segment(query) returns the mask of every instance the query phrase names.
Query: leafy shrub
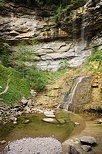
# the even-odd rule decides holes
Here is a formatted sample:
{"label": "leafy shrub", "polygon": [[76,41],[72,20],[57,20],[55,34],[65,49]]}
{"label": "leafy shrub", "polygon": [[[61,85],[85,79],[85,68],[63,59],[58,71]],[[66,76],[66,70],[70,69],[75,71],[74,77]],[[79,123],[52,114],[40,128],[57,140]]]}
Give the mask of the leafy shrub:
{"label": "leafy shrub", "polygon": [[[32,67],[34,70],[36,68],[36,64],[35,57],[36,56],[34,52],[30,49],[29,50],[29,46],[28,48],[25,42],[20,42],[18,46],[16,51],[12,53],[11,57],[10,55],[10,60],[12,64],[13,67],[18,71],[23,72]],[[31,63],[29,64],[31,65],[27,64],[30,66],[26,66],[25,62]]]}
{"label": "leafy shrub", "polygon": [[0,0],[0,6],[3,6],[6,2],[6,0]]}
{"label": "leafy shrub", "polygon": [[66,59],[64,60],[62,60],[59,64],[60,66],[59,70],[61,70],[69,68],[70,65],[68,60]]}
{"label": "leafy shrub", "polygon": [[92,51],[92,55],[90,57],[89,55],[88,61],[102,61],[102,49],[95,49]]}
{"label": "leafy shrub", "polygon": [[0,41],[0,59],[1,63],[5,66],[9,66],[9,62],[11,61],[9,61],[10,51],[10,47],[8,43]]}
{"label": "leafy shrub", "polygon": [[26,72],[26,77],[30,84],[31,88],[32,88],[38,91],[42,90],[46,85],[47,84],[51,82],[55,79],[61,75],[63,74],[60,72],[52,72],[48,71],[36,70],[28,70],[30,71]]}
{"label": "leafy shrub", "polygon": [[4,94],[0,96],[0,100],[3,100],[1,101],[9,105],[19,101],[23,96],[27,98],[28,97],[30,96],[30,88],[29,81],[28,81],[23,77],[22,73],[20,73],[11,68],[7,68],[1,65],[0,66],[0,86],[3,88],[0,88],[0,92],[1,92],[5,89],[8,79],[9,81],[9,86],[8,91]]}
{"label": "leafy shrub", "polygon": [[57,8],[55,15],[53,18],[54,21],[58,21],[62,18],[60,17],[63,17],[63,14],[67,12],[71,12],[69,11],[74,10],[78,8],[83,6],[86,2],[88,0],[73,0],[64,4],[66,4],[67,5],[63,5],[63,2],[60,6],[60,7]]}

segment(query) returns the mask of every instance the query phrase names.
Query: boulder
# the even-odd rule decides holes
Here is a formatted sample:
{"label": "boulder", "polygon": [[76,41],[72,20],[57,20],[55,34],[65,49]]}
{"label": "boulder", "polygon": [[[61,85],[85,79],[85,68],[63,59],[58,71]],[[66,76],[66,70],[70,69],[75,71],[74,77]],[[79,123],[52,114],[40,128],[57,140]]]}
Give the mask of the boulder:
{"label": "boulder", "polygon": [[102,124],[102,119],[100,119],[96,122],[99,124]]}
{"label": "boulder", "polygon": [[69,147],[69,154],[82,154],[76,149],[77,148],[71,145]]}
{"label": "boulder", "polygon": [[90,145],[95,145],[96,143],[96,139],[94,137],[88,136],[84,136],[80,138],[80,142],[83,144]]}
{"label": "boulder", "polygon": [[84,149],[82,150],[87,152],[92,150],[91,147],[92,146],[87,145],[83,145],[82,144],[81,148]]}

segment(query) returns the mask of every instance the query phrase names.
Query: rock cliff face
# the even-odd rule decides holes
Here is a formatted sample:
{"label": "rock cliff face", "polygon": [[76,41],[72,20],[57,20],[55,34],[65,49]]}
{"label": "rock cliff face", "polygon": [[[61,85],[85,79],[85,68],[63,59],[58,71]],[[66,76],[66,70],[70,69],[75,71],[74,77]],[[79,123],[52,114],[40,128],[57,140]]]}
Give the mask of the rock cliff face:
{"label": "rock cliff face", "polygon": [[[97,34],[102,32],[101,29],[100,25],[102,25],[102,16],[101,18],[102,12],[102,1],[100,0],[93,0],[95,1],[89,0],[84,7],[82,7],[67,13],[68,15],[65,14],[65,13],[61,16],[63,17],[61,21],[61,28],[65,31],[73,38],[73,34],[74,35],[74,39],[75,39],[79,38],[84,37],[85,40],[88,41],[86,40],[91,40],[92,38],[93,37],[97,35]],[[68,27],[69,25],[70,29]]]}
{"label": "rock cliff face", "polygon": [[[65,60],[67,60],[71,67],[76,67],[80,65],[86,57],[90,55],[91,53],[91,49],[90,44],[93,42],[97,42],[97,44],[101,49],[101,30],[102,18],[101,20],[102,1],[100,0],[94,2],[90,1],[86,4],[84,8],[80,8],[72,11],[66,16],[66,13],[62,15],[63,19],[58,23],[52,22],[48,19],[53,17],[53,12],[46,10],[33,10],[29,8],[27,8],[23,6],[14,5],[13,3],[6,4],[4,8],[3,5],[0,9],[0,38],[12,41],[25,40],[29,39],[30,40],[37,39],[39,42],[39,44],[30,46],[28,47],[33,51],[31,52],[37,53],[36,59],[37,61],[37,67],[44,70],[48,69],[49,70],[53,70],[55,71],[60,68],[60,63]],[[31,61],[26,63],[26,64],[30,63],[30,65],[32,65]],[[47,17],[46,15],[45,11],[47,11]],[[14,47],[14,50],[18,48]]]}

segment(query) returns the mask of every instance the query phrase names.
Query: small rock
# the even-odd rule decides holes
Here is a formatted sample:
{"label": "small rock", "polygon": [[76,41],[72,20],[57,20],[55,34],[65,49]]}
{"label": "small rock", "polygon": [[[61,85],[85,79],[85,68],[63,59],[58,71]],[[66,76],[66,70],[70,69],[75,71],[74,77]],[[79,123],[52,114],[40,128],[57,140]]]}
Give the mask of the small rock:
{"label": "small rock", "polygon": [[30,120],[26,120],[22,123],[27,124],[31,121]]}
{"label": "small rock", "polygon": [[102,124],[102,119],[100,119],[96,122],[99,124]]}
{"label": "small rock", "polygon": [[17,118],[12,116],[11,115],[10,119],[12,122],[16,122],[17,120]]}
{"label": "small rock", "polygon": [[37,93],[36,93],[32,88],[30,92],[33,97],[35,97]]}
{"label": "small rock", "polygon": [[98,88],[98,83],[96,82],[92,84],[91,87],[94,88]]}
{"label": "small rock", "polygon": [[5,144],[6,142],[7,141],[4,140],[0,141],[0,144]]}
{"label": "small rock", "polygon": [[83,150],[87,152],[92,150],[91,147],[92,146],[86,145],[82,145],[81,147]]}
{"label": "small rock", "polygon": [[19,111],[17,113],[16,111],[16,116],[21,116],[23,112]]}
{"label": "small rock", "polygon": [[32,100],[30,99],[29,98],[27,106],[31,106],[32,104]]}
{"label": "small rock", "polygon": [[44,115],[53,115],[53,111],[44,111]]}
{"label": "small rock", "polygon": [[88,153],[90,154],[94,154],[96,153],[92,151],[90,152]]}
{"label": "small rock", "polygon": [[52,114],[52,115],[49,114],[44,116],[51,118],[55,118],[55,115]]}
{"label": "small rock", "polygon": [[80,125],[81,124],[77,122],[73,123],[76,125]]}
{"label": "small rock", "polygon": [[17,124],[17,121],[14,121],[13,124]]}
{"label": "small rock", "polygon": [[69,153],[72,154],[82,154],[76,149],[77,148],[71,145],[69,147]]}
{"label": "small rock", "polygon": [[83,144],[92,145],[96,144],[96,139],[94,137],[88,136],[84,136],[80,138],[80,142]]}
{"label": "small rock", "polygon": [[43,121],[48,122],[55,122],[56,120],[52,118],[44,118]]}
{"label": "small rock", "polygon": [[23,105],[27,105],[28,101],[27,98],[26,100],[24,96],[21,101],[23,104]]}
{"label": "small rock", "polygon": [[24,109],[24,113],[30,113],[31,111],[29,107],[27,105]]}

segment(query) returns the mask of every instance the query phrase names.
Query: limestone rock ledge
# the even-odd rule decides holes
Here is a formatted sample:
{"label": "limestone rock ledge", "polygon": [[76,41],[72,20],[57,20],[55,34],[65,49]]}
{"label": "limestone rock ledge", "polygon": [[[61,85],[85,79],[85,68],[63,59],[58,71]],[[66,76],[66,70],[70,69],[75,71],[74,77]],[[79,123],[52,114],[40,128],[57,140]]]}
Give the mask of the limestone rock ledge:
{"label": "limestone rock ledge", "polygon": [[[89,5],[93,3],[92,2],[88,3],[87,4],[84,8],[80,8],[77,10],[72,10],[67,17],[63,15],[63,21],[61,18],[60,24],[58,23],[52,22],[48,20],[52,15],[48,17],[44,16],[42,18],[41,13],[42,15],[44,10],[40,10],[28,8],[24,6],[20,5],[16,5],[12,3],[8,3],[4,6],[0,6],[0,38],[4,40],[15,41],[17,44],[17,41],[22,40],[30,40],[37,39],[40,43],[37,45],[28,46],[25,48],[29,48],[35,55],[36,52],[36,56],[35,58],[37,62],[37,66],[39,69],[46,70],[50,70],[54,71],[58,70],[61,66],[60,64],[64,62],[64,60],[68,60],[70,67],[76,67],[82,64],[86,57],[90,55],[91,53],[91,46],[90,48],[91,43],[96,42],[98,47],[102,48],[101,41],[102,43],[101,28],[101,12],[102,2],[99,0],[97,2],[96,0],[94,5]],[[28,61],[24,63],[27,66],[32,66],[33,64],[32,62]],[[14,49],[16,52],[17,47],[13,47],[13,51]]]}

